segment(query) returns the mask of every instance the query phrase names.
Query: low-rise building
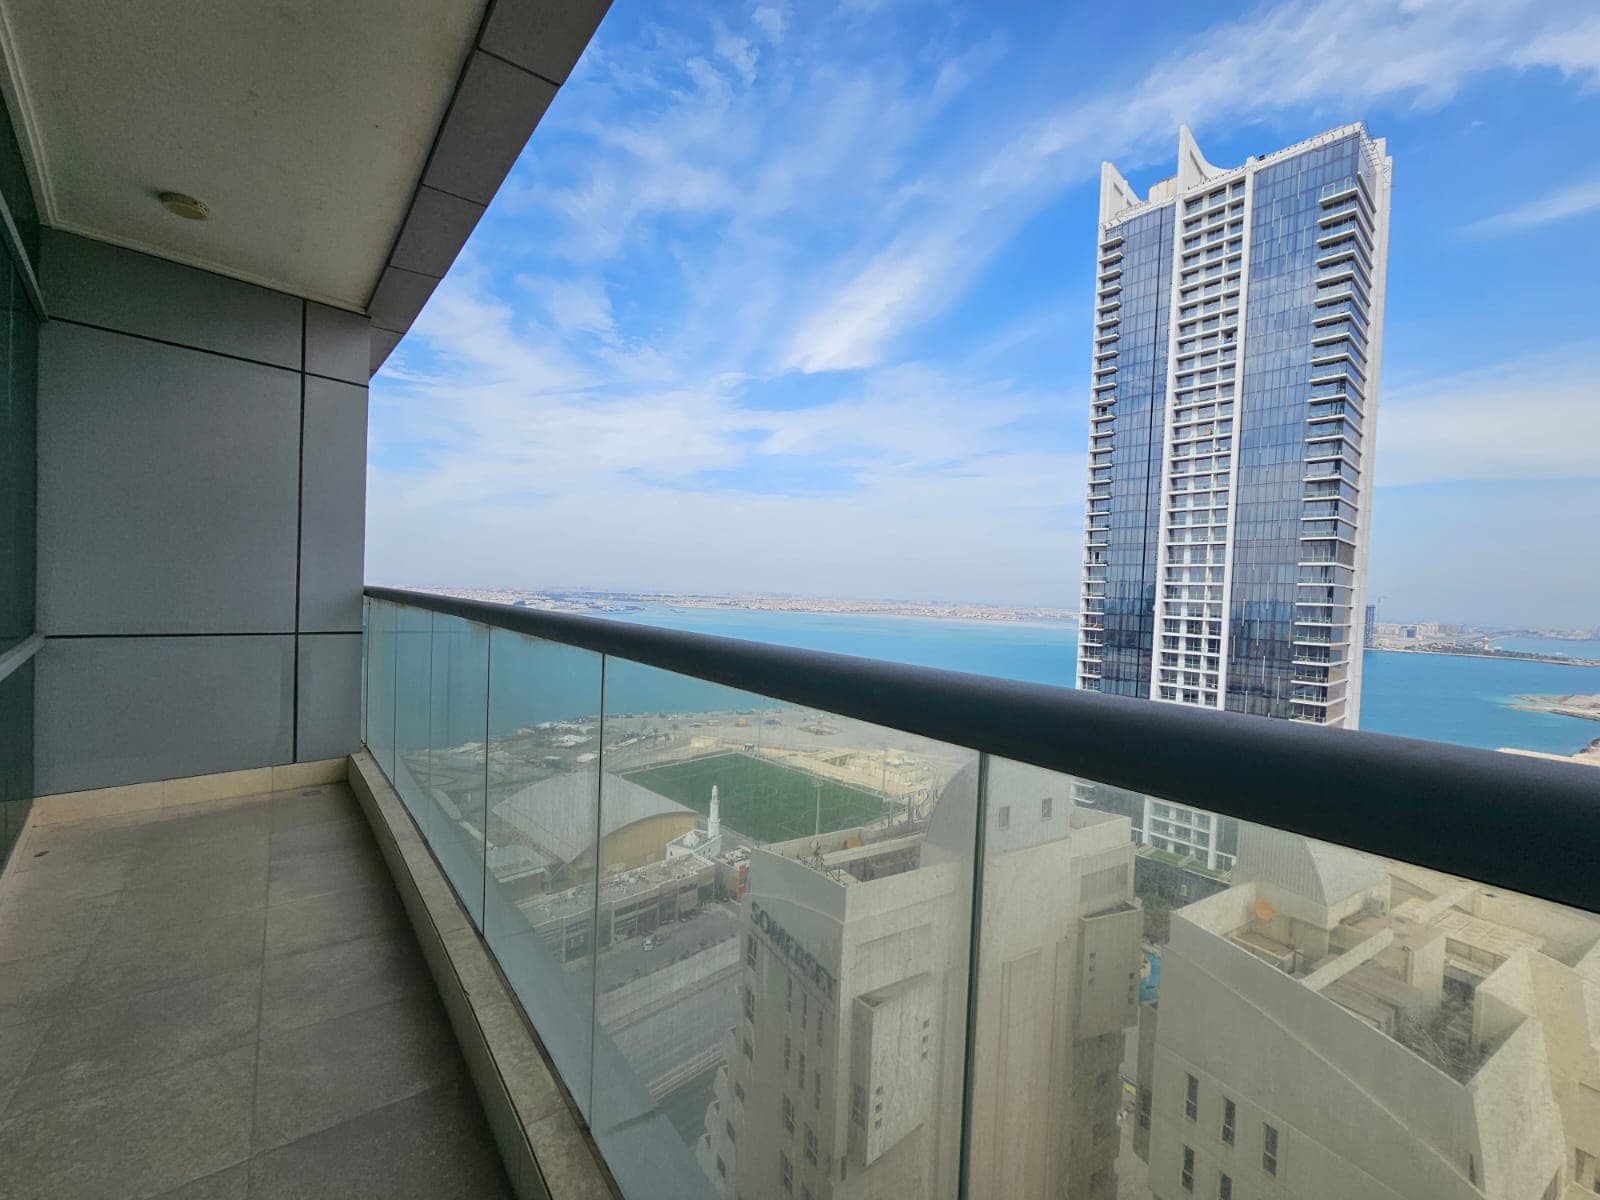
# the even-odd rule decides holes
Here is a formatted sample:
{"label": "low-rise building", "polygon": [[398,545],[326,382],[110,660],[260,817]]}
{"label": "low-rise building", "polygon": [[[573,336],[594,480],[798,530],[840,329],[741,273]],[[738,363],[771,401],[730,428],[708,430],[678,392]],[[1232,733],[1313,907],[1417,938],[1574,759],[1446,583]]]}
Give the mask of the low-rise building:
{"label": "low-rise building", "polygon": [[1122,1031],[1134,1021],[1137,1002],[1140,912],[1133,898],[1133,850],[1126,820],[1072,805],[1067,779],[1031,768],[990,764],[973,1078],[966,1080],[965,1047],[978,782],[975,767],[947,783],[929,820],[874,830],[851,830],[752,850],[742,908],[744,929],[740,1019],[730,1034],[697,1156],[725,1197],[793,1196],[801,1200],[946,1197],[958,1191],[963,1089],[971,1096],[973,1134],[969,1170],[975,1194],[1002,1197],[1064,1196],[1076,1200],[1114,1197]]}
{"label": "low-rise building", "polygon": [[1150,1185],[1158,1200],[1203,1196],[1237,1200],[1362,1197],[1383,1200],[1571,1200],[1600,1191],[1600,926],[1594,917],[1417,868],[1378,860],[1274,830],[1245,826],[1232,888],[1173,913],[1151,1055],[1141,1057],[1140,1124],[1148,1117]]}

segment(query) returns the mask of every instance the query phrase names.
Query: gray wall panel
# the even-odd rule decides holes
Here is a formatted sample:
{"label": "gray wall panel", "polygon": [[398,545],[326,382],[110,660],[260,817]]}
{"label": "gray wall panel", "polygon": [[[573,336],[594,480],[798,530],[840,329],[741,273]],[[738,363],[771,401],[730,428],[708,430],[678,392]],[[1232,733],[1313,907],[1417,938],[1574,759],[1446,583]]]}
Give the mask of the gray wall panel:
{"label": "gray wall panel", "polygon": [[41,284],[52,316],[296,369],[301,367],[302,302],[295,297],[108,244],[52,230],[45,230],[41,256]]}
{"label": "gray wall panel", "polygon": [[368,389],[310,376],[306,377],[302,471],[299,629],[303,632],[347,632],[360,630],[364,557],[365,475]]}
{"label": "gray wall panel", "polygon": [[289,636],[228,637],[50,639],[38,657],[36,700],[36,788],[40,795],[281,764],[292,760],[294,638]]}
{"label": "gray wall panel", "polygon": [[306,304],[305,356],[305,370],[311,373],[365,386],[369,377],[370,324],[364,316],[311,302]]}
{"label": "gray wall panel", "polygon": [[52,321],[41,330],[39,409],[39,619],[46,634],[97,633],[292,632],[294,628],[300,375],[292,372]]}
{"label": "gray wall panel", "polygon": [[366,318],[80,238],[51,233],[46,256],[52,312],[65,317],[41,329],[38,445],[39,625],[49,638],[38,660],[38,719],[33,736],[40,794],[133,784],[334,757],[359,745],[367,396],[372,330]]}
{"label": "gray wall panel", "polygon": [[358,748],[360,738],[361,634],[302,635],[299,639],[298,670],[298,733],[296,758],[300,761],[312,761],[350,754]]}

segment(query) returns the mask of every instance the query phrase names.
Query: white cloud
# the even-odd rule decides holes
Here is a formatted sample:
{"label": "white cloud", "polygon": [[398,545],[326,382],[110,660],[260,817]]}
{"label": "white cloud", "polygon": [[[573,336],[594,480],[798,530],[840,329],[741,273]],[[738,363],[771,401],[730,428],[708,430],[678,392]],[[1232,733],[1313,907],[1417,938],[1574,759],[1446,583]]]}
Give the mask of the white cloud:
{"label": "white cloud", "polygon": [[[881,37],[836,46],[828,11],[766,4],[742,19],[718,9],[694,37],[649,26],[640,45],[599,45],[564,92],[565,140],[551,118],[469,249],[374,388],[369,557],[372,579],[418,581],[420,558],[436,582],[768,589],[1038,600],[1076,593],[1083,476],[1081,378],[1012,383],[1010,348],[1072,342],[1088,314],[1060,304],[1028,314],[997,312],[975,347],[938,347],[939,363],[906,361],[903,336],[950,305],[1024,222],[1112,154],[1132,168],[1167,159],[1177,123],[1263,120],[1285,104],[1332,125],[1381,98],[1438,105],[1474,74],[1519,63],[1591,78],[1586,56],[1560,40],[1560,7],[1519,0],[1389,4],[1295,2],[1211,32],[1130,82],[1045,109],[991,105],[1006,43],[981,37],[959,52]],[[1380,483],[1573,473],[1579,447],[1596,445],[1595,400],[1574,360],[1402,389],[1384,396]],[[850,12],[846,31],[893,14]]]}
{"label": "white cloud", "polygon": [[714,39],[714,50],[717,56],[730,64],[747,86],[755,81],[756,67],[761,52],[747,39],[733,34],[724,28],[719,28]]}
{"label": "white cloud", "polygon": [[1469,234],[1486,235],[1509,233],[1600,210],[1600,177],[1559,187],[1531,201],[1473,223],[1466,230]]}
{"label": "white cloud", "polygon": [[617,333],[610,301],[602,280],[573,280],[523,277],[519,280],[545,308],[556,328],[571,333],[592,333],[607,342],[616,341]]}
{"label": "white cloud", "polygon": [[751,19],[762,31],[771,44],[776,45],[783,40],[788,24],[788,14],[786,8],[774,5],[763,5],[756,8]]}
{"label": "white cloud", "polygon": [[1378,425],[1377,485],[1389,486],[1450,481],[1579,478],[1600,478],[1600,343],[1395,388],[1382,397]]}
{"label": "white cloud", "polygon": [[1600,14],[1594,14],[1586,21],[1571,27],[1541,34],[1513,55],[1512,62],[1519,67],[1548,67],[1584,81],[1592,87],[1600,78]]}
{"label": "white cloud", "polygon": [[[1048,596],[1070,588],[1081,524],[1076,504],[1083,455],[1063,441],[1055,392],[1018,389],[1001,377],[914,365],[876,372],[830,402],[793,407],[757,407],[746,393],[753,380],[667,361],[619,342],[586,366],[547,360],[529,349],[542,335],[505,320],[505,309],[468,273],[441,286],[439,308],[374,391],[369,554],[371,578],[416,582],[419,545],[424,547],[431,579],[525,582],[556,577],[622,586],[731,586],[734,569],[742,587],[791,588],[798,569],[820,590],[858,590],[870,571],[888,572],[887,589],[967,596]],[[452,359],[441,372],[406,366],[422,346],[441,348],[448,337]],[[946,563],[975,557],[988,572],[950,577]]]}
{"label": "white cloud", "polygon": [[1494,69],[1552,67],[1583,78],[1600,78],[1600,21],[1578,25],[1577,6],[1544,0],[1436,0],[1398,5],[1386,0],[1313,0],[1279,6],[1211,31],[1122,90],[1078,98],[1018,129],[974,166],[939,163],[936,176],[961,180],[959,188],[927,184],[921,191],[946,197],[910,228],[899,228],[891,251],[879,251],[882,239],[866,239],[852,269],[818,286],[813,309],[799,322],[785,362],[805,371],[856,369],[885,360],[894,338],[947,306],[1012,232],[1064,188],[1084,182],[1106,156],[1140,165],[1165,152],[1180,125],[1248,121],[1295,105],[1347,118],[1377,100],[1410,98],[1416,106],[1435,107],[1449,100],[1470,77]]}

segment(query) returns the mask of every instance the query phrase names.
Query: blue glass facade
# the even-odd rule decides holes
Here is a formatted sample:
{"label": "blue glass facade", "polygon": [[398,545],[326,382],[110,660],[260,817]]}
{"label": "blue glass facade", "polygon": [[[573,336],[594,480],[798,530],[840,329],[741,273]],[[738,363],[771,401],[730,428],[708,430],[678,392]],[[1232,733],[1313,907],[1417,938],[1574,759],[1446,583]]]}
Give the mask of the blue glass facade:
{"label": "blue glass facade", "polygon": [[1382,146],[1352,126],[1237,171],[1219,171],[1180,154],[1180,176],[1157,186],[1157,200],[1140,202],[1110,167],[1102,188],[1079,683],[1083,688],[1322,723],[1353,723],[1359,675],[1361,526],[1373,310],[1387,182]]}
{"label": "blue glass facade", "polygon": [[[1354,563],[1353,527],[1330,521],[1328,531],[1344,538],[1303,548],[1304,527],[1302,517],[1318,515],[1307,508],[1308,422],[1312,414],[1314,318],[1317,311],[1323,189],[1357,175],[1364,150],[1358,134],[1262,168],[1255,176],[1249,223],[1250,252],[1245,311],[1244,368],[1239,416],[1226,701],[1228,710],[1277,717],[1308,715],[1295,706],[1296,687],[1318,673],[1296,670],[1297,616],[1326,615],[1295,607],[1309,595],[1300,589],[1301,554],[1334,553],[1348,566]],[[1312,639],[1333,638],[1336,622],[1298,628],[1307,646]],[[1348,588],[1341,588],[1343,616],[1348,623]]]}
{"label": "blue glass facade", "polygon": [[1100,690],[1124,696],[1147,696],[1151,679],[1161,491],[1160,478],[1168,354],[1174,212],[1170,204],[1131,219],[1116,230],[1122,236],[1122,268],[1114,395],[1110,408],[1112,437],[1107,486],[1099,489],[1109,500],[1100,519],[1091,511],[1090,528],[1104,530],[1104,603]]}

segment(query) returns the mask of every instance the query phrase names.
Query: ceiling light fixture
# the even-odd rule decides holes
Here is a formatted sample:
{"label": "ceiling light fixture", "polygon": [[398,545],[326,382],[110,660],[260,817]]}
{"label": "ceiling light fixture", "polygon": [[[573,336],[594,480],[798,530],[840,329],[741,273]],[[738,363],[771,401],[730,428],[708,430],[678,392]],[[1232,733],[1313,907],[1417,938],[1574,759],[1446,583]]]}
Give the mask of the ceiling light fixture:
{"label": "ceiling light fixture", "polygon": [[175,192],[161,192],[158,199],[168,211],[177,216],[191,220],[205,220],[209,214],[207,206],[201,201],[186,194]]}

